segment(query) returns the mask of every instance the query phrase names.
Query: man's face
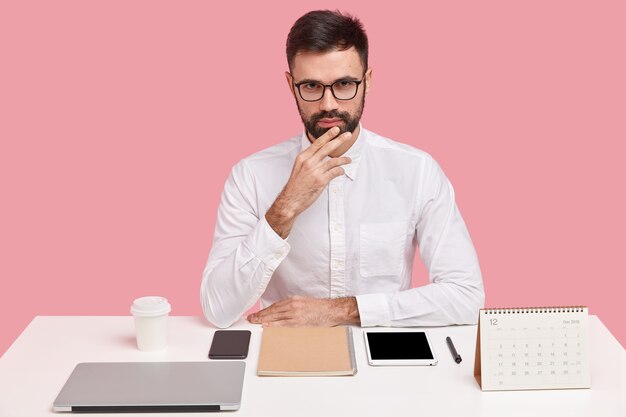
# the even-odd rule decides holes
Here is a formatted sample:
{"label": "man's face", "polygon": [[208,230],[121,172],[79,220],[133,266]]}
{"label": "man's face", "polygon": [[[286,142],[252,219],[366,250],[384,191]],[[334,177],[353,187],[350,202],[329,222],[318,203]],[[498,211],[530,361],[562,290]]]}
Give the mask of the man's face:
{"label": "man's face", "polygon": [[[321,53],[313,52],[301,52],[296,55],[291,73],[286,73],[287,80],[294,96],[305,128],[309,135],[311,140],[315,140],[332,127],[339,126],[342,133],[348,131],[353,132],[357,129],[363,111],[366,94],[369,90],[371,81],[371,70],[368,70],[364,78],[364,69],[356,49],[353,47],[349,49]],[[356,96],[350,100],[340,100],[335,98],[329,88],[325,89],[323,97],[319,100],[310,102],[303,100],[294,84],[304,82],[316,82],[327,85],[343,80],[363,80],[359,87]],[[302,89],[307,87],[303,84]]]}

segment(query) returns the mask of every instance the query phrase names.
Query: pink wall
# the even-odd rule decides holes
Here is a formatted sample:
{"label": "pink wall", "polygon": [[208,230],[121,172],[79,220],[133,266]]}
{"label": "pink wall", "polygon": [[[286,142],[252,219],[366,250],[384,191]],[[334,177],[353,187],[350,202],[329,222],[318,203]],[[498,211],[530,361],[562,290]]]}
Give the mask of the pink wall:
{"label": "pink wall", "polygon": [[[369,129],[428,151],[441,163],[457,190],[458,201],[482,261],[488,306],[586,304],[625,345],[626,328],[623,324],[623,258],[626,212],[624,155],[626,134],[625,2],[621,1],[425,2],[415,5],[351,1],[274,4],[267,2],[219,2],[105,1],[12,1],[0,5],[0,257],[0,353],[4,352],[35,315],[126,315],[132,298],[153,293],[169,297],[175,315],[200,315],[199,288],[201,273],[210,247],[216,211],[223,183],[232,165],[242,157],[302,131],[299,118],[283,78],[285,37],[293,21],[307,10],[336,6],[360,15],[370,36],[373,83],[363,122]],[[418,266],[418,283],[425,280],[423,268]]]}

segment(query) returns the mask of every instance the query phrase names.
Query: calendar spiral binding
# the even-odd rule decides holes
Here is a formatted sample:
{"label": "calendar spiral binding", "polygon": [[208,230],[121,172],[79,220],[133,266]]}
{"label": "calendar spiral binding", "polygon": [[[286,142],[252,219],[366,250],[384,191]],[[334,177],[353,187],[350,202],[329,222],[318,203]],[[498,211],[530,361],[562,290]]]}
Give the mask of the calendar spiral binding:
{"label": "calendar spiral binding", "polygon": [[544,307],[521,307],[499,308],[484,308],[485,314],[523,314],[546,313],[573,313],[584,312],[587,307],[585,306],[548,306]]}

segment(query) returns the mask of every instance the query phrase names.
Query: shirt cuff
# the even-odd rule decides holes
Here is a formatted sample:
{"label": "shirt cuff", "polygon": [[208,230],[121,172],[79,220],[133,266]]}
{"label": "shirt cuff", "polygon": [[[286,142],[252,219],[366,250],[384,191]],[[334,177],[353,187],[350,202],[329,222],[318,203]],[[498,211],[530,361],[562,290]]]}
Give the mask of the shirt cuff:
{"label": "shirt cuff", "polygon": [[385,326],[389,326],[391,322],[391,314],[386,295],[382,293],[358,295],[354,298],[356,298],[361,324],[362,327]]}
{"label": "shirt cuff", "polygon": [[277,267],[290,251],[290,245],[287,241],[282,239],[271,227],[263,215],[258,228],[255,229],[248,242],[251,250],[263,263],[268,265],[273,269]]}

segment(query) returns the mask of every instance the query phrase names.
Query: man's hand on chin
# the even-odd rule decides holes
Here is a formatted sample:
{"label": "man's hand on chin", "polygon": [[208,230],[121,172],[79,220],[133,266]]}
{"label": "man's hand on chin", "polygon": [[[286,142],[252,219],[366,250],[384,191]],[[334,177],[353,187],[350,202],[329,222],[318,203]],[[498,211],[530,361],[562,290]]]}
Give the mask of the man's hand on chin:
{"label": "man's hand on chin", "polygon": [[331,299],[308,298],[299,296],[294,296],[287,299],[277,302],[266,308],[248,316],[247,320],[254,324],[261,324],[267,327],[328,327],[346,324],[360,325],[358,308],[355,297],[350,297]]}

